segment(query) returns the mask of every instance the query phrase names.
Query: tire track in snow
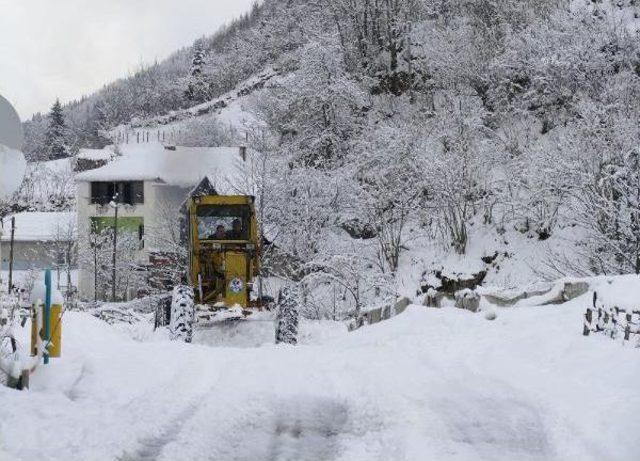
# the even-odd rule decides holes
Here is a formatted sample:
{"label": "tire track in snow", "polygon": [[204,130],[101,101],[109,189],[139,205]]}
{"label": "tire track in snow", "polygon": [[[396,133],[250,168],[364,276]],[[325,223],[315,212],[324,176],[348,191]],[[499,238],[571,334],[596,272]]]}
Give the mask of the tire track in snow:
{"label": "tire track in snow", "polygon": [[[160,434],[144,438],[139,441],[140,447],[132,454],[126,453],[118,458],[118,461],[154,461],[158,459],[161,454],[164,447],[176,439],[183,427],[192,415],[197,411],[198,405],[204,394],[191,400],[189,404],[175,417],[170,420],[160,432]],[[208,391],[209,392],[213,391],[213,387]]]}
{"label": "tire track in snow", "polygon": [[[217,384],[222,380],[219,376],[205,391],[199,393],[188,401],[185,407],[162,428],[159,434],[142,438],[138,442],[139,448],[132,453],[126,452],[116,459],[119,461],[156,461],[162,453],[165,447],[176,440],[187,422],[196,415],[204,399],[213,393]],[[224,369],[227,364],[221,364],[220,369]]]}

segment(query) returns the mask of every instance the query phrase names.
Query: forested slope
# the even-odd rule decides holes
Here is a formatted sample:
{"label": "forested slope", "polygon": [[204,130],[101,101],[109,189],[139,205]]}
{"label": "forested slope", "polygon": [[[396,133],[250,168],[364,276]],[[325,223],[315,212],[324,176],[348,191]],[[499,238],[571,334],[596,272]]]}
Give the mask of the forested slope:
{"label": "forested slope", "polygon": [[[505,241],[514,233],[547,249],[547,269],[564,274],[640,272],[639,152],[640,128],[640,41],[637,33],[639,8],[634,1],[538,0],[485,0],[454,2],[439,0],[267,0],[231,26],[155,65],[65,108],[75,144],[84,146],[105,143],[98,131],[131,121],[148,119],[215,99],[268,68],[279,74],[263,88],[244,96],[246,104],[264,124],[246,136],[249,144],[266,155],[258,172],[262,219],[269,234],[296,263],[295,277],[316,286],[337,277],[356,303],[393,285],[402,265],[416,265],[415,253],[434,246],[449,254],[467,255],[477,234]],[[28,152],[37,157],[46,118],[37,117],[27,124]]]}

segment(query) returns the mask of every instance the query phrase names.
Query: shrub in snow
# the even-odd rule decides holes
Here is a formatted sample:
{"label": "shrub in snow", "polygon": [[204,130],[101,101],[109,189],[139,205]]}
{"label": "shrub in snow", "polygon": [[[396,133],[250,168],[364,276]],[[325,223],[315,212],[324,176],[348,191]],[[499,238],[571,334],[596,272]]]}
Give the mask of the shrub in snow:
{"label": "shrub in snow", "polygon": [[281,289],[279,296],[276,323],[276,344],[282,343],[294,345],[297,344],[299,313],[299,306],[297,290],[289,287],[285,287]]}
{"label": "shrub in snow", "polygon": [[360,254],[345,252],[341,254],[321,254],[316,256],[312,262],[302,266],[301,272],[305,274],[299,283],[303,301],[300,314],[306,318],[318,319],[329,318],[333,320],[342,320],[346,317],[357,317],[366,306],[392,300],[395,296],[394,288],[390,277],[382,272],[376,267],[375,262],[364,257]]}
{"label": "shrub in snow", "polygon": [[433,288],[428,288],[423,304],[424,306],[429,307],[434,307],[438,308],[441,307],[441,303],[443,296],[444,298],[444,293],[438,291]]}
{"label": "shrub in snow", "polygon": [[477,312],[479,309],[480,299],[480,295],[472,290],[468,289],[464,289],[459,291],[455,293],[455,303],[456,307],[468,310],[472,312]]}
{"label": "shrub in snow", "polygon": [[457,272],[444,270],[441,268],[433,271],[423,273],[421,285],[421,289],[425,293],[432,288],[445,293],[454,294],[461,290],[467,289],[472,290],[482,284],[488,272],[484,269],[474,272]]}

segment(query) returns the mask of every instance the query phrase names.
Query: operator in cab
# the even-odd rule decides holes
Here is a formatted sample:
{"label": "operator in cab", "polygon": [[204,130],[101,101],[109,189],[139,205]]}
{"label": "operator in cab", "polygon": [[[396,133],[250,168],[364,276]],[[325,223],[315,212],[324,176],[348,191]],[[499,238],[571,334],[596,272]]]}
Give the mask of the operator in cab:
{"label": "operator in cab", "polygon": [[226,238],[230,240],[243,240],[242,225],[241,220],[237,218],[233,220],[232,225],[232,229],[227,232],[226,234]]}
{"label": "operator in cab", "polygon": [[226,239],[226,234],[224,225],[221,224],[216,227],[216,232],[212,235],[209,238],[213,240],[222,240]]}

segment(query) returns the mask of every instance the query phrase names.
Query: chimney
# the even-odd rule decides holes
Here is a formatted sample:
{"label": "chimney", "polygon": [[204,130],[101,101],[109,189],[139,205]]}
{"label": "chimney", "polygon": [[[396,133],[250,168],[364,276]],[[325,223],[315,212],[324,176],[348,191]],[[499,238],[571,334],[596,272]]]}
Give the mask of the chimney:
{"label": "chimney", "polygon": [[241,146],[239,148],[239,152],[240,156],[244,162],[246,159],[247,150],[246,146]]}

